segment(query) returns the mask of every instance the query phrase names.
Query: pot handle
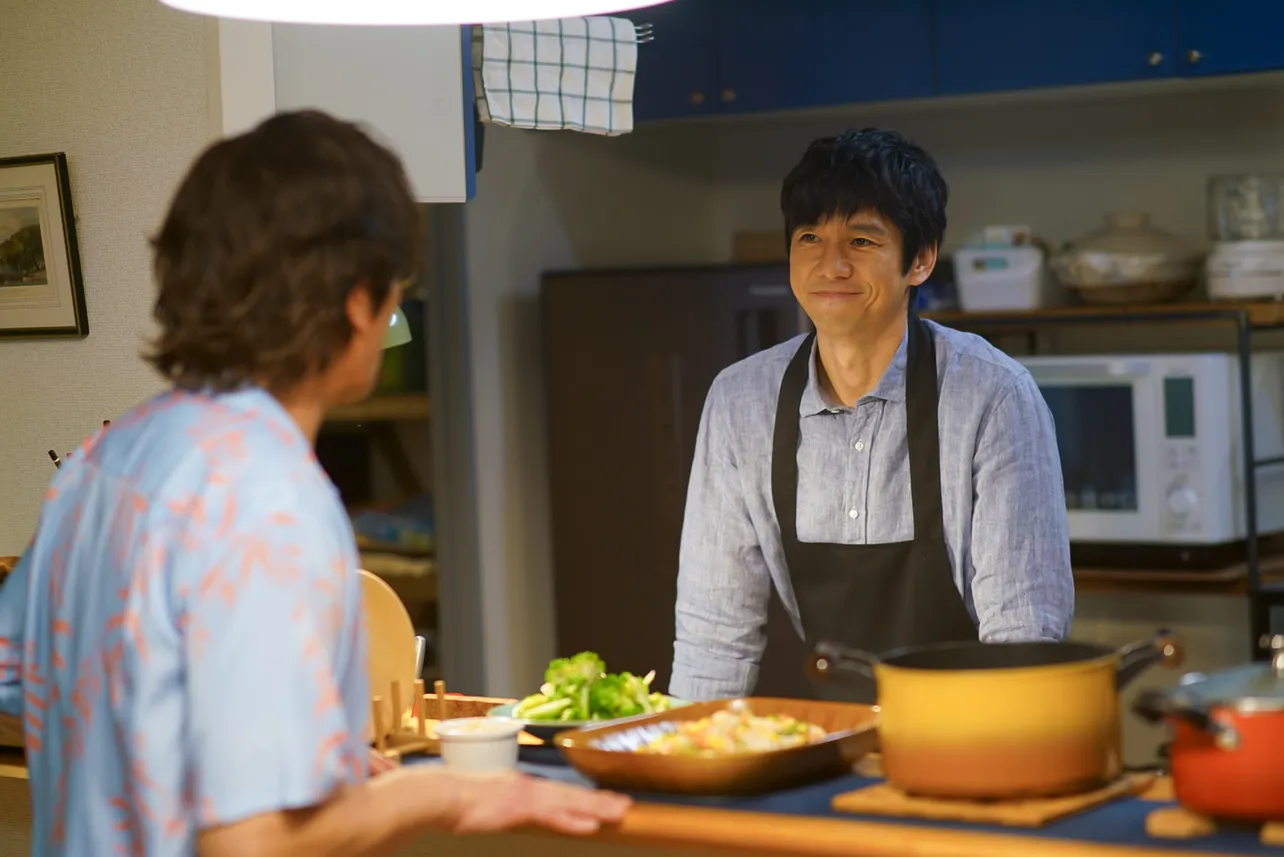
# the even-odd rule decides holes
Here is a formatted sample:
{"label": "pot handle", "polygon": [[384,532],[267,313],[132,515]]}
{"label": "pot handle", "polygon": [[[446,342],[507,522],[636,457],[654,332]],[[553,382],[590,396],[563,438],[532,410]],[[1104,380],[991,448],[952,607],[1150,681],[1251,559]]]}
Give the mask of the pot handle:
{"label": "pot handle", "polygon": [[857,675],[870,679],[874,679],[874,666],[879,662],[875,655],[828,641],[821,641],[816,644],[807,671],[812,679],[823,683],[841,674]]}
{"label": "pot handle", "polygon": [[1162,662],[1167,667],[1178,668],[1184,660],[1184,649],[1178,636],[1173,632],[1161,629],[1151,640],[1134,642],[1118,650],[1118,659],[1116,683],[1118,689],[1122,689],[1152,666]]}
{"label": "pot handle", "polygon": [[1233,726],[1214,719],[1207,708],[1193,703],[1177,700],[1168,692],[1150,689],[1141,692],[1133,704],[1133,711],[1149,723],[1156,723],[1166,719],[1179,720],[1211,736],[1218,747],[1224,750],[1234,750],[1238,745],[1238,735]]}

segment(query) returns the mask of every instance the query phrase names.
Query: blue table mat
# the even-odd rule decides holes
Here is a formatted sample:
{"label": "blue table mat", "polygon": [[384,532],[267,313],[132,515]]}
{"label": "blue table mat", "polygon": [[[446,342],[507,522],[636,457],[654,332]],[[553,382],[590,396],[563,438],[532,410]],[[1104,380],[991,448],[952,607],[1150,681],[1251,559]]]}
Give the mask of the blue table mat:
{"label": "blue table mat", "polygon": [[[1145,819],[1152,810],[1176,804],[1144,800],[1134,797],[1119,799],[1036,828],[1017,828],[986,824],[906,818],[837,812],[829,806],[835,795],[879,783],[878,779],[852,775],[758,796],[732,797],[695,797],[648,793],[632,793],[636,801],[670,805],[889,824],[957,830],[1042,839],[1051,839],[1152,849],[1169,852],[1193,852],[1284,857],[1284,848],[1262,845],[1257,828],[1222,828],[1210,836],[1188,839],[1163,839],[1151,837],[1145,832]],[[519,768],[530,775],[591,786],[590,782],[568,765],[554,746],[521,747]]]}

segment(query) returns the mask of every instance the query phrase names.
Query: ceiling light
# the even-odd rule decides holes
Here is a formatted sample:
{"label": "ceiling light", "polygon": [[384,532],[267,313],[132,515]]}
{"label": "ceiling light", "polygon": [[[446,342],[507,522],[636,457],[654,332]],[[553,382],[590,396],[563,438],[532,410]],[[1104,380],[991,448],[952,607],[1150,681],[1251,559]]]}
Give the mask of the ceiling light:
{"label": "ceiling light", "polygon": [[601,15],[658,5],[671,0],[161,0],[164,4],[183,11],[226,18],[289,23],[353,25],[455,25],[537,20]]}

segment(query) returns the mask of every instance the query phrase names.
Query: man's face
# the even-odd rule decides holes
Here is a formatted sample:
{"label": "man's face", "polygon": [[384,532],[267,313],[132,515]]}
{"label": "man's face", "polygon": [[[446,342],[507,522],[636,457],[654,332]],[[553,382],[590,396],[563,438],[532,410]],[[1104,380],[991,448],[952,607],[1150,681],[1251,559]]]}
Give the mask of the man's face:
{"label": "man's face", "polygon": [[901,230],[874,211],[864,211],[846,218],[831,216],[816,224],[799,227],[790,238],[790,280],[794,294],[822,336],[843,336],[893,319],[906,311],[906,290],[925,281],[935,265],[936,248],[921,251],[906,274],[903,269]]}

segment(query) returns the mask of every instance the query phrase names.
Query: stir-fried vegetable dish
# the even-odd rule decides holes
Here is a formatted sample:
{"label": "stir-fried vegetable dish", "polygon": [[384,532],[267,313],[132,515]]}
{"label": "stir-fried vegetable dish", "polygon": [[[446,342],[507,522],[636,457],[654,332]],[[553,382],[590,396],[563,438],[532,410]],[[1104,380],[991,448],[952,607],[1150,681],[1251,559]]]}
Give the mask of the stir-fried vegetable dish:
{"label": "stir-fried vegetable dish", "polygon": [[659,736],[637,749],[639,753],[671,755],[713,756],[779,750],[818,742],[828,734],[823,728],[787,715],[756,716],[747,710],[735,711],[720,711],[698,720],[679,723],[674,731]]}
{"label": "stir-fried vegetable dish", "polygon": [[649,689],[654,676],[654,670],[641,678],[628,672],[608,674],[603,660],[594,652],[582,652],[571,657],[555,659],[548,666],[540,692],[522,699],[514,709],[512,716],[534,721],[583,722],[608,720],[669,710],[669,698]]}

